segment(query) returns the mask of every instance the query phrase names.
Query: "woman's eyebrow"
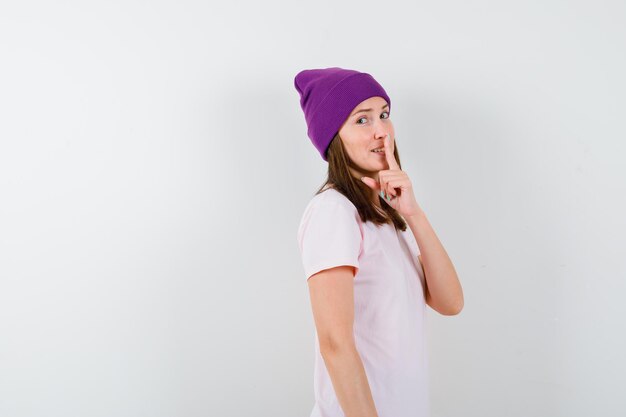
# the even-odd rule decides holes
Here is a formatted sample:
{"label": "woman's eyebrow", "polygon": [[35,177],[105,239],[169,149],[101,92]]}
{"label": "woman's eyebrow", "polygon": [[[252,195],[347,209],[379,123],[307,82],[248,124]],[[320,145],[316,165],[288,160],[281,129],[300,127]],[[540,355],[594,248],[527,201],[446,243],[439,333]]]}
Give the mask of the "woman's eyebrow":
{"label": "woman's eyebrow", "polygon": [[[357,114],[357,113],[364,112],[368,112],[374,110],[370,108],[367,109],[361,109],[356,111],[352,114],[349,116],[351,117]],[[385,109],[383,108],[388,107],[388,104],[386,104],[380,109]]]}

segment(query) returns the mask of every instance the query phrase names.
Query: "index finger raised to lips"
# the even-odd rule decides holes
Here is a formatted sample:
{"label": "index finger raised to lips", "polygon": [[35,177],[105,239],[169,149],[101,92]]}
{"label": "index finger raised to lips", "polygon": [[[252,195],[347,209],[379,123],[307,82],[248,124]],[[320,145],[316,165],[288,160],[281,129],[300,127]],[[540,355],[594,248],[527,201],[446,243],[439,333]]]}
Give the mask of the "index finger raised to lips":
{"label": "index finger raised to lips", "polygon": [[399,165],[397,163],[393,154],[392,141],[392,140],[389,134],[386,135],[384,143],[385,154],[389,167],[389,169],[399,169]]}

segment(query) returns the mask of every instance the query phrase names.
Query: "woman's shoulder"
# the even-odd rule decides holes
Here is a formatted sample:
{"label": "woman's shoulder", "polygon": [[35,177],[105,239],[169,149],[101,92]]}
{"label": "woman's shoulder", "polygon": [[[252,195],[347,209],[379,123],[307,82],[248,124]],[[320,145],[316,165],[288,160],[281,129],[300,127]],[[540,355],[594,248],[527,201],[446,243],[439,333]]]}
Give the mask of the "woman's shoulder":
{"label": "woman's shoulder", "polygon": [[306,206],[302,215],[298,229],[298,239],[302,240],[305,230],[315,230],[314,234],[324,231],[331,233],[348,228],[352,231],[358,230],[362,227],[358,211],[352,202],[340,192],[333,188],[325,188],[314,195]]}
{"label": "woman's shoulder", "polygon": [[337,190],[331,187],[327,187],[314,195],[312,197],[304,209],[300,221],[301,225],[308,222],[311,218],[320,219],[327,219],[323,221],[334,222],[352,218],[358,223],[360,218],[356,207],[347,197]]}
{"label": "woman's shoulder", "polygon": [[312,198],[309,204],[309,207],[315,207],[327,205],[332,205],[336,204],[340,205],[346,209],[352,211],[357,211],[354,205],[346,196],[336,189],[332,187],[326,187],[315,195]]}

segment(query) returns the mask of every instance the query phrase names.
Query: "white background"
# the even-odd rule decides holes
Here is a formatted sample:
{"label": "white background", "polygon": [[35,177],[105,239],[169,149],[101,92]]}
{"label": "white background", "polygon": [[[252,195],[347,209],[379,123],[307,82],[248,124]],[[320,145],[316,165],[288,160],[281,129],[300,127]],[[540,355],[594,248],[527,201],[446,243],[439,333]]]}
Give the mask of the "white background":
{"label": "white background", "polygon": [[429,309],[429,338],[433,417],[456,416],[622,416],[626,410],[625,384],[626,204],[625,134],[626,8],[623,1],[255,2],[123,1],[2,2],[0,15],[0,413],[3,417],[68,416],[309,416],[313,403],[314,326],[295,234],[304,207],[323,180],[327,166],[309,141],[293,78],[301,69],[337,66],[371,73],[388,91],[403,169],[410,175],[418,200],[454,263],[465,292],[465,308],[459,316],[445,317]]}

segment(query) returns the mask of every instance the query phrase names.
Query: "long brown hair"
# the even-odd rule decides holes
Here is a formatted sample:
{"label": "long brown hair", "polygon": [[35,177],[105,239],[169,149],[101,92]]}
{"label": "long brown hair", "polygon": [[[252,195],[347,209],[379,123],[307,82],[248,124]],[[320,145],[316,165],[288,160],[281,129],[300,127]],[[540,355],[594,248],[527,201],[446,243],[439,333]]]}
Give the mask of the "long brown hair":
{"label": "long brown hair", "polygon": [[[396,210],[388,204],[384,198],[378,196],[383,212],[371,201],[371,188],[359,179],[354,177],[350,172],[349,167],[357,168],[354,163],[349,157],[345,149],[338,132],[331,142],[327,151],[328,169],[327,177],[325,181],[315,194],[323,192],[324,188],[328,186],[335,189],[349,199],[356,206],[362,222],[371,221],[378,225],[380,225],[392,223],[396,229],[405,231],[407,227],[406,222]],[[394,157],[401,169],[401,164],[398,152],[397,143],[394,147]]]}

